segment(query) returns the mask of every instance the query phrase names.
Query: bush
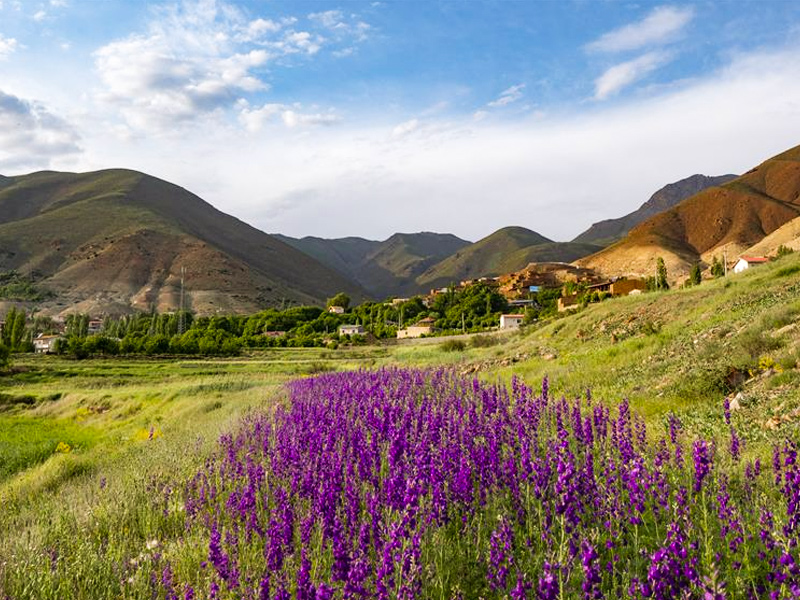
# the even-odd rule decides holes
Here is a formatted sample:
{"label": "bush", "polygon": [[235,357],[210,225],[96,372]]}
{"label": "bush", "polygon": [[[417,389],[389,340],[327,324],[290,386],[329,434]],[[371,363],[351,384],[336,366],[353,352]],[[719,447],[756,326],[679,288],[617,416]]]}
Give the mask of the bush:
{"label": "bush", "polygon": [[461,352],[466,349],[466,345],[463,340],[454,339],[450,339],[445,341],[440,344],[440,350],[447,352]]}
{"label": "bush", "polygon": [[477,348],[493,347],[501,342],[496,336],[482,335],[476,335],[471,338],[470,343],[472,347]]}

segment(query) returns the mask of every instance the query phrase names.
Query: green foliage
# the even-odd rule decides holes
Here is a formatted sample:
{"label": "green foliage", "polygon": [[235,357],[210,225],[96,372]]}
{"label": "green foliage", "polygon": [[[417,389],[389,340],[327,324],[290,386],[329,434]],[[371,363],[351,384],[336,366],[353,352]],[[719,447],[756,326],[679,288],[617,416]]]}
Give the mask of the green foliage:
{"label": "green foliage", "polygon": [[655,283],[656,289],[661,290],[665,290],[669,289],[667,278],[667,271],[665,263],[663,257],[658,257],[656,267],[656,278]]}
{"label": "green foliage", "polygon": [[466,345],[463,340],[455,339],[448,339],[440,344],[440,350],[447,352],[461,352],[466,349]]}
{"label": "green foliage", "polygon": [[700,285],[702,277],[701,270],[699,263],[695,263],[692,267],[689,277],[689,282],[691,282],[691,285]]}
{"label": "green foliage", "polygon": [[10,363],[10,351],[8,347],[4,344],[0,342],[0,369],[6,368]]}
{"label": "green foliage", "polygon": [[437,295],[431,304],[430,311],[435,318],[436,326],[443,330],[457,330],[476,331],[498,325],[500,314],[508,309],[508,304],[505,298],[494,288],[484,283],[477,283],[460,290],[450,288],[448,292]]}
{"label": "green foliage", "polygon": [[54,295],[37,287],[31,278],[25,278],[16,271],[12,271],[0,272],[0,300],[23,301],[31,301],[35,302],[44,300]]}
{"label": "green foliage", "polygon": [[776,258],[781,258],[788,255],[789,255],[793,253],[792,249],[782,244],[777,248]]}
{"label": "green foliage", "polygon": [[711,267],[711,275],[715,278],[719,278],[725,275],[725,268],[721,261],[719,260],[717,256],[714,256]]}

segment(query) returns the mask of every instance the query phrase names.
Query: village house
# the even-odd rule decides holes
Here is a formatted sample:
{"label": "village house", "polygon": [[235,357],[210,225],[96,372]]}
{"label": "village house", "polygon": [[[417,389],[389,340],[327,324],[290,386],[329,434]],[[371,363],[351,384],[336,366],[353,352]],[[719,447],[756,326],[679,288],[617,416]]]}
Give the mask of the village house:
{"label": "village house", "polygon": [[55,349],[55,342],[62,337],[58,335],[50,335],[40,334],[33,340],[34,348],[36,353],[42,353],[46,354],[53,353]]}
{"label": "village house", "polygon": [[101,332],[103,328],[103,321],[100,319],[90,319],[88,322],[87,331],[89,335],[95,335]]}
{"label": "village house", "polygon": [[397,331],[397,339],[415,338],[419,338],[425,335],[429,335],[433,334],[435,330],[434,325],[434,319],[430,317],[426,317],[413,325]]}
{"label": "village house", "polygon": [[500,317],[500,329],[519,329],[524,321],[524,314],[502,314]]}
{"label": "village house", "polygon": [[765,257],[752,257],[742,256],[733,267],[733,273],[740,273],[744,271],[753,266],[757,266],[769,262],[769,259]]}
{"label": "village house", "polygon": [[334,314],[343,314],[346,312],[345,311],[344,307],[338,306],[333,305],[333,306],[328,307],[328,312]]}
{"label": "village house", "polygon": [[365,331],[362,325],[358,324],[353,325],[351,324],[344,325],[340,325],[338,329],[339,335],[364,335]]}

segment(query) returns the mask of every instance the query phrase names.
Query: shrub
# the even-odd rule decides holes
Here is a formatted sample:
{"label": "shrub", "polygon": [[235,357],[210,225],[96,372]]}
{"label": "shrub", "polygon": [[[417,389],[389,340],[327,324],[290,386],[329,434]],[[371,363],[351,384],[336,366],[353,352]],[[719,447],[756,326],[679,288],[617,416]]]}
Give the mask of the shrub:
{"label": "shrub", "polygon": [[476,335],[471,338],[470,343],[472,347],[477,348],[493,347],[501,342],[496,336],[484,335]]}
{"label": "shrub", "polygon": [[446,352],[461,352],[466,349],[466,345],[463,340],[453,339],[448,339],[440,344],[440,349]]}

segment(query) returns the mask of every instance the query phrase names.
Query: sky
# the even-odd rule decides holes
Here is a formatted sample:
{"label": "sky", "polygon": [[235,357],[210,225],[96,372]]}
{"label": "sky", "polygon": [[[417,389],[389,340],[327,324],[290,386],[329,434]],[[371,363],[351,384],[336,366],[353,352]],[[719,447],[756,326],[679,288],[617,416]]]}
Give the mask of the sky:
{"label": "sky", "polygon": [[800,142],[800,2],[764,0],[697,1],[690,3],[631,2],[606,0],[498,1],[382,0],[378,1],[226,0],[129,1],[125,0],[0,0],[0,174],[9,176],[47,169],[80,172],[119,167],[139,170],[183,186],[220,209],[264,231],[296,236],[385,238],[396,232],[439,231],[475,241],[506,225],[524,226],[557,241],[570,240],[596,221],[622,216],[638,207],[659,187],[693,174],[741,173]]}

